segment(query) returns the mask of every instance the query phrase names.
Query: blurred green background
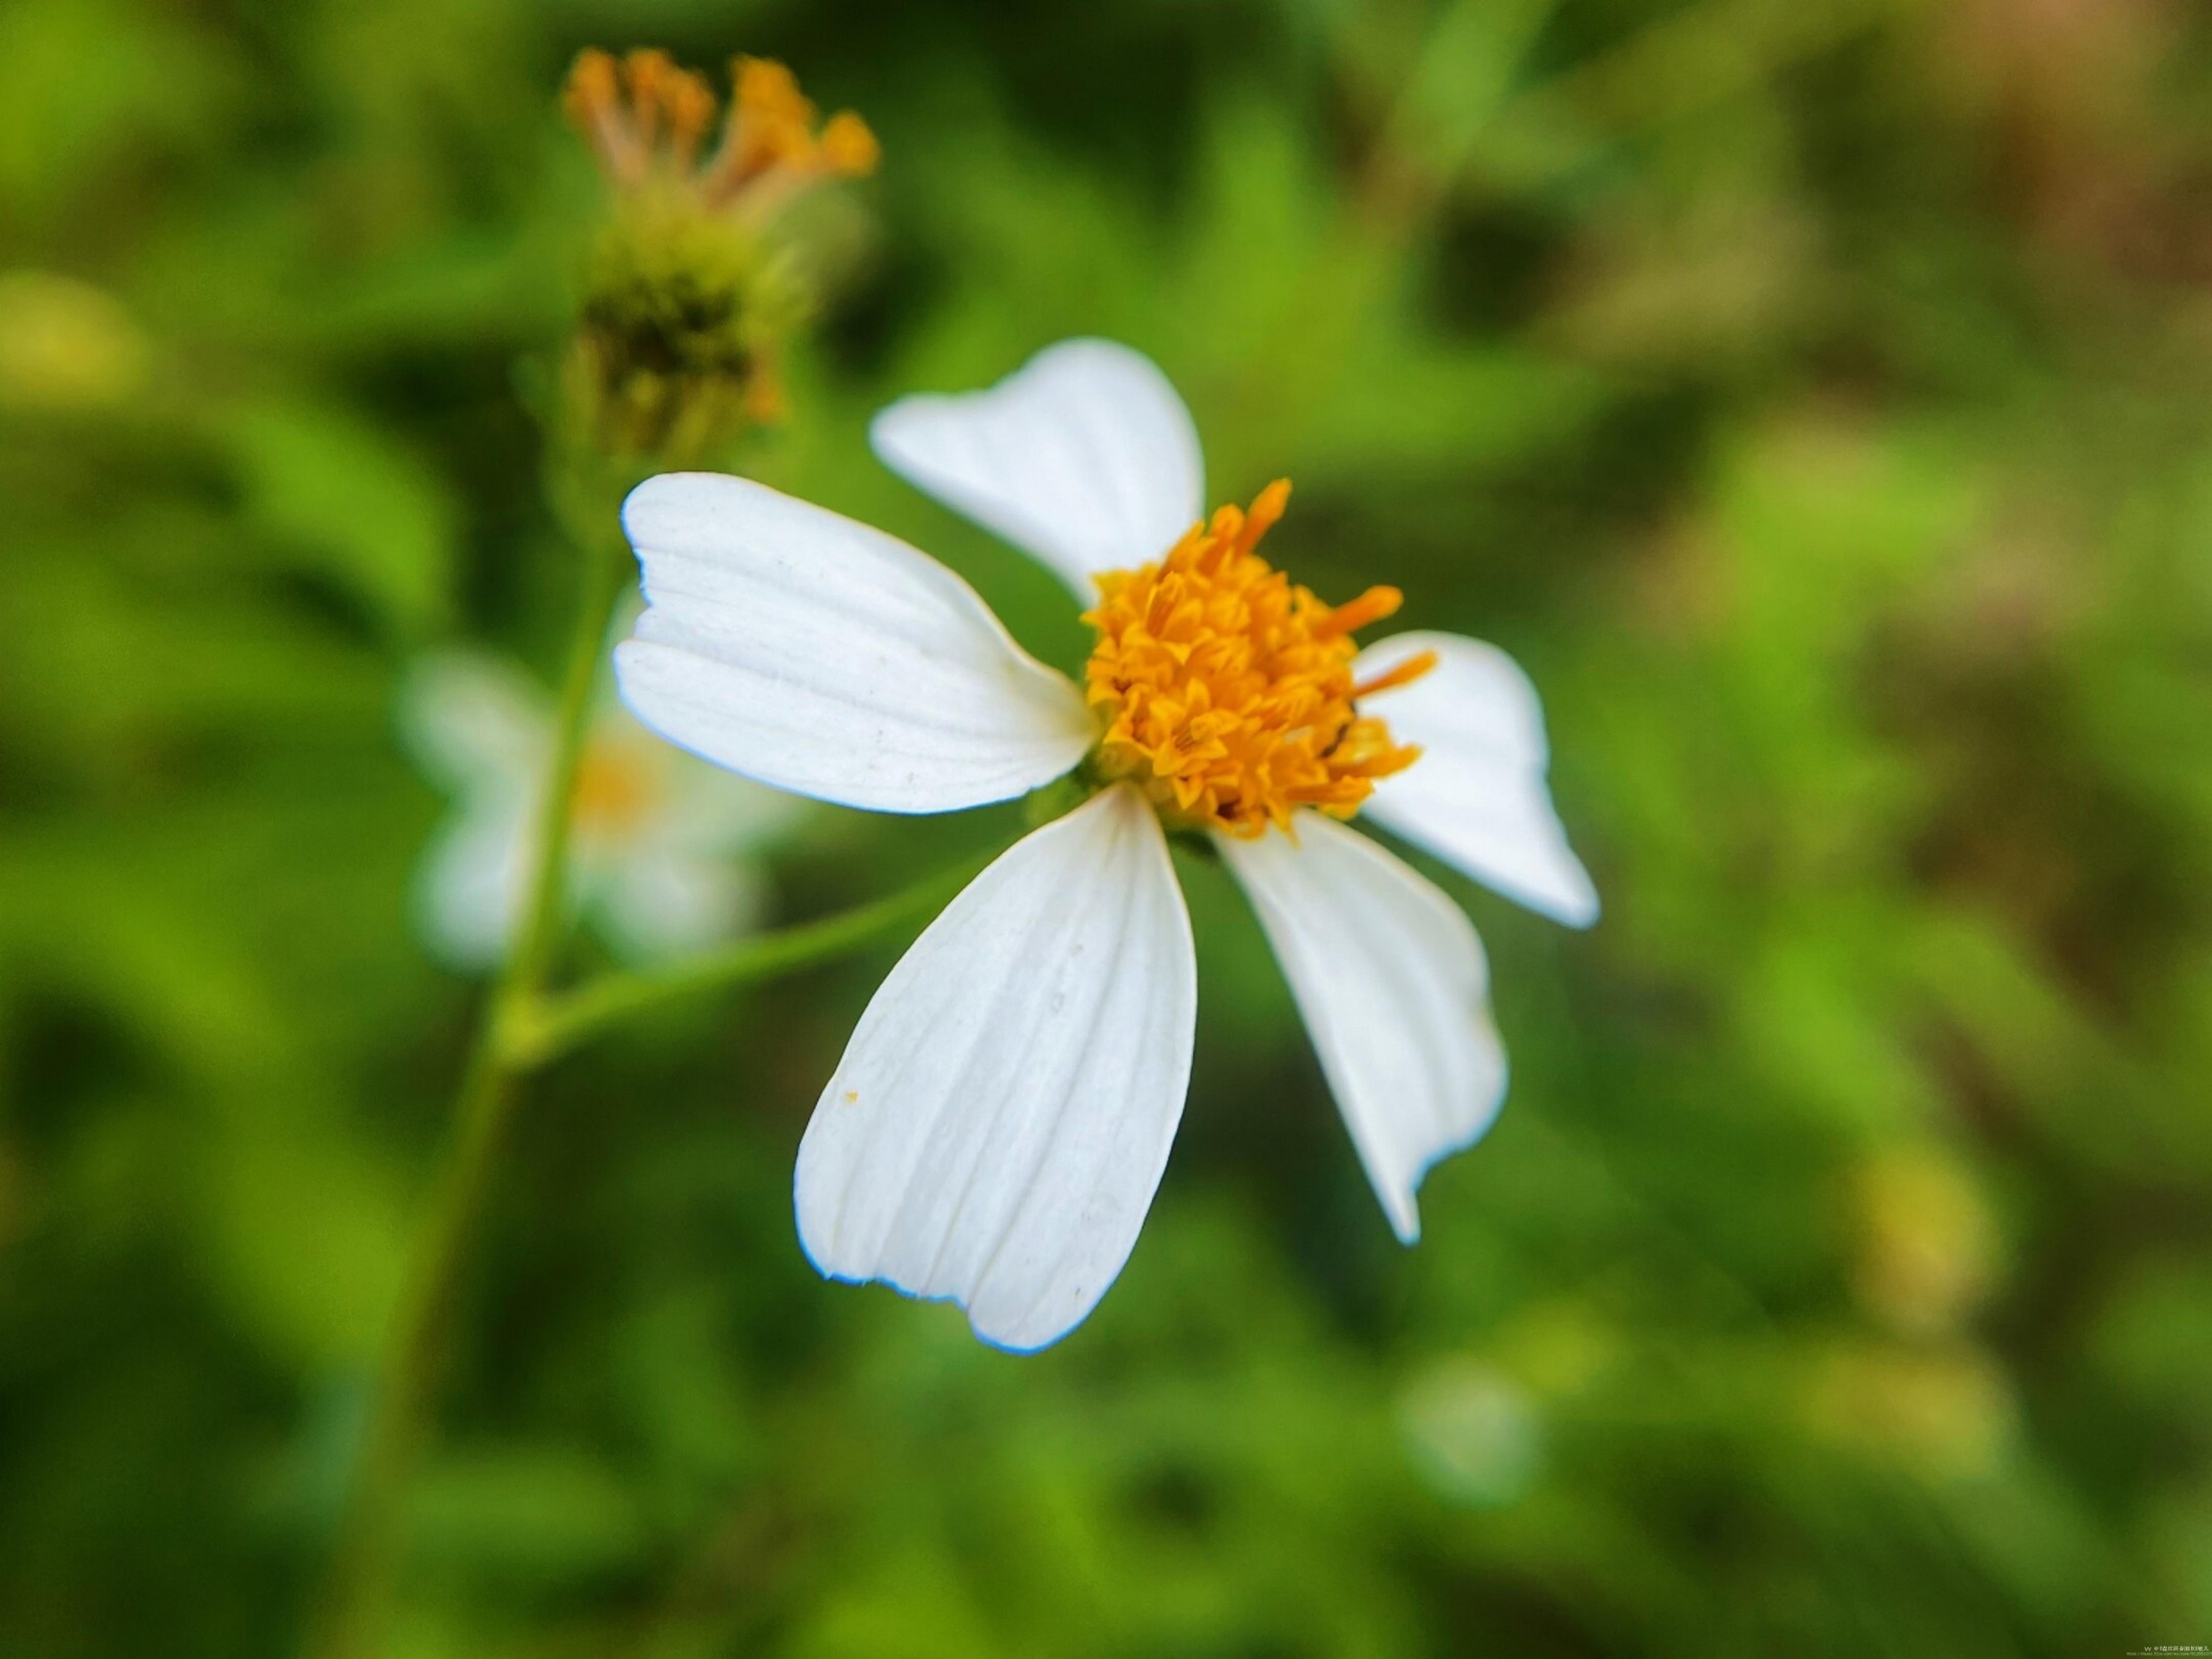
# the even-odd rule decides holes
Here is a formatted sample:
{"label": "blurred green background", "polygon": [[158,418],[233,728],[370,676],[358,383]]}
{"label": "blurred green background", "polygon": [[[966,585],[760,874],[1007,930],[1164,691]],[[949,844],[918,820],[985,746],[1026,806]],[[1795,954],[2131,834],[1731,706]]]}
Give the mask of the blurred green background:
{"label": "blurred green background", "polygon": [[[1407,620],[1503,644],[1547,695],[1559,804],[1608,906],[1593,933],[1571,935],[1435,869],[1484,932],[1516,1082],[1496,1131],[1428,1181],[1419,1249],[1392,1242],[1254,925],[1217,870],[1186,868],[1203,960],[1197,1077],[1160,1199],[1124,1279],[1074,1337],[1034,1359],[982,1348],[957,1311],[819,1282],[795,1248],[789,1170],[813,1097],[894,950],[667,1015],[583,1050],[533,1087],[474,1261],[411,1526],[394,1652],[501,1656],[2106,1655],[2212,1636],[2212,18],[2193,0],[1112,0],[1081,7],[481,0],[10,0],[0,33],[0,1656],[277,1655],[293,1651],[334,1527],[375,1355],[480,990],[425,954],[408,892],[445,805],[396,740],[396,690],[424,651],[470,640],[552,672],[575,574],[538,494],[538,400],[601,192],[556,102],[578,46],[659,44],[699,66],[768,53],[879,131],[885,163],[832,213],[842,280],[790,369],[791,423],[753,459],[759,477],[904,534],[960,568],[1040,655],[1077,665],[1085,640],[1053,579],[892,479],[866,453],[866,416],[902,391],[982,385],[1064,334],[1107,333],[1153,353],[1191,400],[1222,500],[1288,473],[1298,493],[1268,552],[1329,598],[1398,582]],[[924,823],[824,812],[774,857],[772,915],[797,919],[882,892],[1016,831],[1008,809]]]}

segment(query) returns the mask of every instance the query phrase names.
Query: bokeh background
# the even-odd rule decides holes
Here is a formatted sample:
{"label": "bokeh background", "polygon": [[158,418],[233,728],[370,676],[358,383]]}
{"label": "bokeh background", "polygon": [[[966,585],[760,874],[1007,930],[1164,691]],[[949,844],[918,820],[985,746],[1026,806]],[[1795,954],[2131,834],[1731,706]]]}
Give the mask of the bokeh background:
{"label": "bokeh background", "polygon": [[[1428,1181],[1422,1244],[1401,1250],[1366,1188],[1259,933],[1217,870],[1186,867],[1204,962],[1197,1073],[1182,1135],[1133,1261],[1089,1324],[1034,1359],[987,1351],[955,1311],[819,1282],[795,1248],[788,1174],[813,1097],[894,950],[668,1013],[582,1050],[532,1088],[476,1256],[410,1526],[393,1652],[514,1656],[2080,1656],[2212,1639],[2212,23],[2195,0],[1113,0],[1082,6],[566,0],[11,0],[0,32],[0,1655],[252,1655],[293,1651],[335,1526],[374,1361],[481,988],[428,952],[409,895],[447,804],[406,755],[396,708],[412,664],[461,641],[552,672],[576,573],[540,497],[538,407],[601,188],[556,106],[574,50],[657,43],[696,65],[765,52],[878,130],[884,166],[828,215],[841,278],[790,369],[791,422],[749,459],[759,477],[900,532],[955,564],[1042,656],[1073,666],[1085,640],[1052,578],[890,478],[866,453],[866,416],[900,392],[984,384],[1064,334],[1108,333],[1152,352],[1195,408],[1222,500],[1288,473],[1298,494],[1269,551],[1328,597],[1398,582],[1408,621],[1503,644],[1547,694],[1559,804],[1607,902],[1596,930],[1571,934],[1434,869],[1483,931],[1516,1080],[1496,1131]],[[768,855],[771,921],[855,902],[1012,836],[1016,809],[919,823],[823,811]]]}

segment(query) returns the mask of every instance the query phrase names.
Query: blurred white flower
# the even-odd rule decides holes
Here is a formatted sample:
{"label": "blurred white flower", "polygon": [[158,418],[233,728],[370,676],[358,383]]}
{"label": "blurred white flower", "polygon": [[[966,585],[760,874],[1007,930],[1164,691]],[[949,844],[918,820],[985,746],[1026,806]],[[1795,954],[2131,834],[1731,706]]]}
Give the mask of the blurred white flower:
{"label": "blurred white flower", "polygon": [[1444,1499],[1469,1507],[1502,1507],[1520,1499],[1534,1484],[1542,1462],[1542,1433],[1536,1407],[1528,1392],[1506,1371],[1478,1358],[1459,1354],[1430,1364],[1410,1380],[1399,1396],[1397,1417],[1408,1455],[1425,1481]]}
{"label": "blurred white flower", "polygon": [[898,539],[739,477],[671,473],[642,484],[624,505],[625,528],[643,563],[648,608],[615,657],[623,696],[647,725],[696,753],[781,788],[875,811],[939,813],[1014,798],[1077,771],[1091,799],[1009,848],[921,934],[869,1005],[800,1146],[795,1191],[801,1244],[824,1273],[958,1301],[981,1338],[1023,1352],[1057,1340],[1095,1306],[1133,1249],[1182,1113],[1195,1028],[1196,954],[1164,830],[1204,839],[1243,885],[1282,965],[1370,1181],[1401,1240],[1419,1237],[1415,1190],[1431,1164],[1485,1132],[1504,1097],[1506,1058],[1487,1008],[1487,963],[1465,914],[1409,865],[1341,821],[1361,811],[1474,876],[1572,926],[1595,919],[1597,896],[1551,807],[1540,706],[1528,678],[1497,647],[1449,634],[1403,634],[1358,651],[1350,636],[1397,609],[1397,590],[1381,586],[1332,607],[1273,569],[1255,550],[1286,506],[1287,483],[1203,518],[1203,464],[1192,418],[1158,368],[1127,347],[1064,342],[988,392],[905,399],[878,417],[876,449],[900,473],[1039,556],[1079,595],[1098,639],[1081,687],[1026,655],[959,577]]}
{"label": "blurred white flower", "polygon": [[[655,960],[701,948],[746,932],[760,915],[766,875],[755,854],[807,809],[805,801],[699,762],[654,738],[611,696],[599,697],[584,741],[574,799],[570,901],[612,950],[629,961]],[[440,959],[464,970],[489,968],[503,957],[526,896],[526,844],[555,735],[552,700],[515,666],[480,653],[449,652],[419,661],[403,683],[399,708],[402,735],[420,767],[453,800],[453,812],[428,845],[418,871],[414,909],[422,935]]]}

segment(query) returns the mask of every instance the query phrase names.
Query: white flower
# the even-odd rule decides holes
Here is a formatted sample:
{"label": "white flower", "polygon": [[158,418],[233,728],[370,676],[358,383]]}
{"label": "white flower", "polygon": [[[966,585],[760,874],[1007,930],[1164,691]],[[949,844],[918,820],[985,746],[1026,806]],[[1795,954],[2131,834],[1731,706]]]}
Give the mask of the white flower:
{"label": "white flower", "polygon": [[[1574,926],[1595,919],[1596,898],[1550,806],[1540,704],[1525,676],[1495,647],[1445,634],[1401,635],[1354,655],[1348,633],[1396,608],[1389,588],[1332,609],[1289,584],[1252,550],[1284,507],[1286,484],[1203,522],[1202,461],[1192,420],[1164,376],[1141,355],[1102,341],[1059,344],[988,392],[904,399],[878,417],[873,442],[893,469],[1044,560],[1085,602],[1099,639],[1082,688],[1026,655],[959,577],[894,538],[741,478],[687,473],[649,480],[626,503],[625,526],[643,564],[649,608],[615,658],[623,695],[645,723],[696,753],[778,788],[890,813],[950,811],[1021,795],[1081,767],[1098,792],[1003,854],[917,940],[870,1003],[803,1139],[795,1184],[801,1243],[825,1274],[958,1302],[983,1340],[1024,1352],[1051,1343],[1085,1317],[1127,1261],[1163,1170],[1188,1087],[1196,1007],[1195,957],[1163,827],[1206,833],[1248,893],[1283,966],[1368,1175],[1398,1236],[1418,1237],[1415,1189],[1428,1166],[1482,1133],[1502,1101],[1506,1060],[1486,1009],[1486,963],[1472,925],[1437,887],[1341,820],[1358,810],[1508,894]],[[1388,724],[1355,700],[1388,691]]]}
{"label": "white flower", "polygon": [[1510,1373],[1469,1353],[1445,1357],[1424,1366],[1399,1394],[1397,1413],[1401,1435],[1417,1470],[1430,1486],[1449,1502],[1471,1508],[1502,1508],[1524,1497],[1540,1473],[1544,1448],[1543,1421],[1534,1399]]}
{"label": "white flower", "polygon": [[[805,804],[668,749],[609,696],[599,701],[585,738],[574,802],[570,899],[616,951],[630,960],[650,960],[708,945],[750,927],[765,892],[764,872],[750,854],[787,825]],[[464,969],[488,968],[503,957],[525,898],[526,849],[555,734],[550,701],[520,671],[487,656],[455,651],[417,663],[401,690],[402,734],[426,773],[453,796],[455,808],[427,850],[418,872],[415,911],[423,937],[441,959]]]}

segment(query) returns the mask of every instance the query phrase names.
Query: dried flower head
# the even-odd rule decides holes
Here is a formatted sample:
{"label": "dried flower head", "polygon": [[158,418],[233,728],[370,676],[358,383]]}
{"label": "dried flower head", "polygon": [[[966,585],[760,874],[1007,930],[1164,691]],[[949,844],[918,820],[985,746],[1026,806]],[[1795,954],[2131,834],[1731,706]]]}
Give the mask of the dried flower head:
{"label": "dried flower head", "polygon": [[816,185],[872,172],[880,155],[874,136],[857,114],[843,111],[823,123],[783,64],[743,57],[732,64],[733,97],[716,133],[718,100],[705,79],[656,50],[633,51],[621,59],[595,49],[579,55],[566,87],[563,106],[612,186],[615,210],[590,260],[580,331],[567,366],[565,392],[570,419],[596,450],[680,465],[702,460],[745,428],[776,419],[784,407],[777,363],[781,344],[813,308],[814,289],[782,211]]}
{"label": "dried flower head", "polygon": [[817,126],[817,112],[784,64],[770,60],[738,56],[732,64],[733,95],[716,146],[702,160],[702,151],[717,113],[717,99],[704,78],[655,50],[634,51],[619,61],[604,51],[588,50],[579,56],[566,87],[563,107],[592,147],[611,183],[625,193],[676,186],[690,190],[708,209],[761,219],[812,184],[872,173],[880,155],[875,137],[859,115],[846,110]]}

